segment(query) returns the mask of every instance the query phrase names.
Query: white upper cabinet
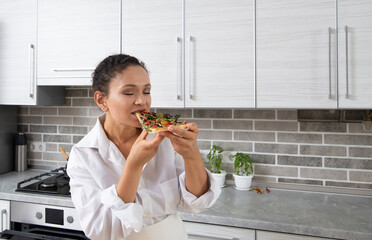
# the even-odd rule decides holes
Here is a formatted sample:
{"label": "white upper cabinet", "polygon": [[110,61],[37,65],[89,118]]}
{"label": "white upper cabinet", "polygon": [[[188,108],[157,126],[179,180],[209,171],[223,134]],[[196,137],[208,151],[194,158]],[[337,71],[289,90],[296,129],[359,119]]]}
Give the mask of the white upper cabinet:
{"label": "white upper cabinet", "polygon": [[183,87],[182,64],[183,63],[182,44],[183,31],[182,28],[182,1],[177,1],[127,0],[123,0],[122,7],[123,14],[122,19],[122,52],[137,57],[146,64],[148,70],[152,88],[151,94],[152,96],[152,106],[161,107],[184,107],[183,94]]}
{"label": "white upper cabinet", "polygon": [[37,73],[38,85],[91,85],[91,75],[97,64],[106,57],[111,54],[115,54],[120,53],[120,31],[121,0],[108,0],[104,1],[96,0],[39,0],[38,13],[38,69]]}
{"label": "white upper cabinet", "polygon": [[337,48],[336,41],[336,0],[300,0],[296,1],[290,0],[261,0],[256,2],[256,58],[257,70],[256,74],[257,88],[257,108],[337,108]]}
{"label": "white upper cabinet", "polygon": [[157,1],[143,0],[135,1],[123,0],[123,21],[122,26],[123,42],[122,46],[123,52],[140,58],[148,66],[152,88],[153,107],[254,107],[254,14],[253,1],[236,0],[227,2],[222,0],[208,1],[187,0],[183,1]]}
{"label": "white upper cabinet", "polygon": [[338,0],[338,18],[339,66],[339,108],[372,108],[372,23],[372,1],[368,0]]}
{"label": "white upper cabinet", "polygon": [[0,2],[0,104],[18,104],[27,105],[36,103],[36,91],[35,66],[36,34],[37,0],[9,0]]}
{"label": "white upper cabinet", "polygon": [[254,71],[254,2],[251,0],[236,0],[232,1],[218,0],[185,0],[185,107],[223,107],[250,108],[254,107],[254,94],[255,90]]}

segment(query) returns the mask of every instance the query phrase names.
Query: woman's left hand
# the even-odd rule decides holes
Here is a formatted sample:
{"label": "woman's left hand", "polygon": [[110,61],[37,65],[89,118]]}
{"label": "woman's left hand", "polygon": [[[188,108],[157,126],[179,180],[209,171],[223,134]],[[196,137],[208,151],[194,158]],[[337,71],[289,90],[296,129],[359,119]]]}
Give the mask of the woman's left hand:
{"label": "woman's left hand", "polygon": [[173,126],[168,127],[169,132],[161,132],[160,134],[170,139],[171,142],[176,152],[178,153],[186,160],[200,159],[200,153],[197,144],[198,128],[196,123],[189,123],[185,126],[187,126],[188,130],[181,129]]}

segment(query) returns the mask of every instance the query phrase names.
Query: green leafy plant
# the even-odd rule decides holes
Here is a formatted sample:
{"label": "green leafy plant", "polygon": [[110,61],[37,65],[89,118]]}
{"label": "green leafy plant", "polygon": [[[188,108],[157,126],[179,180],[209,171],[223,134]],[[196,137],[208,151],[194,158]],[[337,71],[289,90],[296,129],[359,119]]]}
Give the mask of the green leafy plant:
{"label": "green leafy plant", "polygon": [[210,168],[210,171],[213,173],[221,173],[221,171],[220,166],[222,161],[222,157],[221,153],[224,152],[219,146],[213,145],[210,151],[207,156]]}
{"label": "green leafy plant", "polygon": [[234,161],[234,166],[235,174],[241,176],[248,176],[252,174],[253,174],[253,164],[251,159],[249,155],[241,153],[236,153],[236,154],[232,156],[235,160]]}

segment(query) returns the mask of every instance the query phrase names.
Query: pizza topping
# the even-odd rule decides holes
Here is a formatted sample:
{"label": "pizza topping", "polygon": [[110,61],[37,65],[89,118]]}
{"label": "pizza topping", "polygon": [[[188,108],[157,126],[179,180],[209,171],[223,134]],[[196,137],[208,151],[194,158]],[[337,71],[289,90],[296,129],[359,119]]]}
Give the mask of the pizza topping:
{"label": "pizza topping", "polygon": [[167,113],[161,114],[157,114],[154,112],[149,112],[146,110],[142,110],[144,111],[139,112],[139,119],[142,126],[149,132],[152,130],[149,128],[165,128],[172,125],[174,126],[179,125],[184,125],[188,123],[184,121],[183,123],[178,122],[178,120],[181,115],[177,114],[178,115],[172,116],[173,115]]}

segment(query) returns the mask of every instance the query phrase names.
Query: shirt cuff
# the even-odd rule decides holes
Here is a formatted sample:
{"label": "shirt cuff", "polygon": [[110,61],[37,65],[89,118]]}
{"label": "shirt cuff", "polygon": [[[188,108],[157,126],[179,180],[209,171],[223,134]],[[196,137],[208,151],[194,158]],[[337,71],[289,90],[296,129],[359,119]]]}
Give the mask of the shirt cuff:
{"label": "shirt cuff", "polygon": [[187,191],[185,183],[185,172],[182,173],[179,177],[180,184],[183,201],[183,205],[184,203],[190,211],[191,210],[194,213],[198,213],[204,209],[207,208],[211,207],[216,201],[220,195],[221,193],[221,189],[219,185],[218,185],[211,174],[208,169],[205,169],[208,176],[209,186],[209,187],[208,191],[198,198],[193,194],[188,191]]}
{"label": "shirt cuff", "polygon": [[[107,207],[111,209],[112,213],[117,217],[118,217],[124,226],[125,229],[132,230],[132,228],[135,232],[139,232],[142,228],[143,224],[142,218],[143,214],[143,208],[140,204],[136,203],[125,203],[121,200],[117,193],[115,184],[103,191],[101,197],[101,203]],[[138,202],[138,200],[136,197],[136,202]]]}

